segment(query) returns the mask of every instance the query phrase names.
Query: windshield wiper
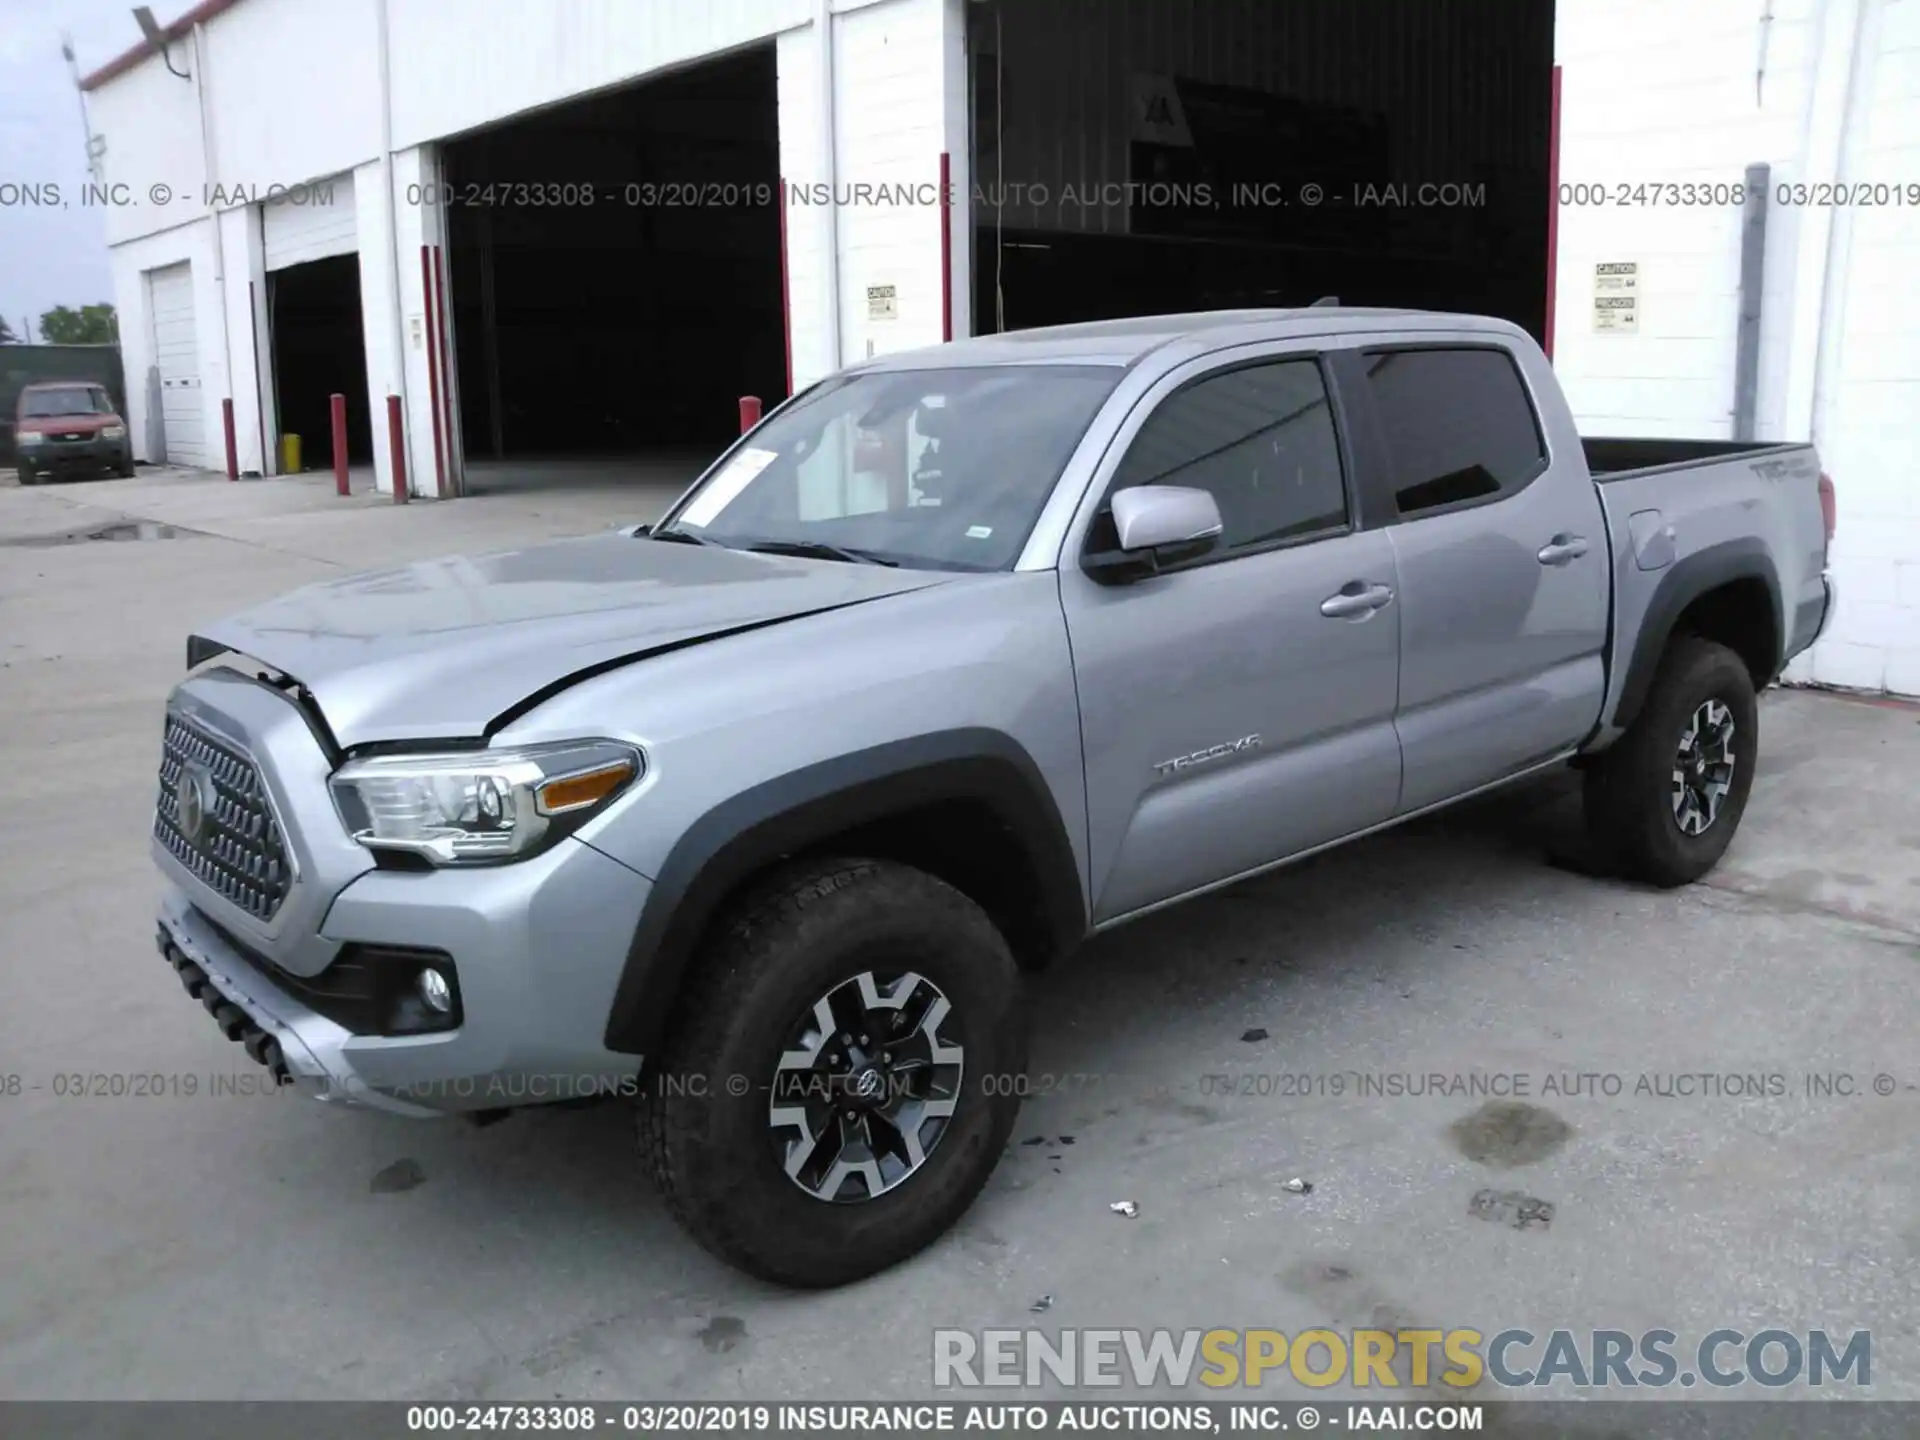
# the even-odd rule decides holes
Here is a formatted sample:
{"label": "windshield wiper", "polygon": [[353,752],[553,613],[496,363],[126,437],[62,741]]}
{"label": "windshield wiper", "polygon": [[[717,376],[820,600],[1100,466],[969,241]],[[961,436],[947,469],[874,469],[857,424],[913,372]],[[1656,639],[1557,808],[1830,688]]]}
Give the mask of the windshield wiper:
{"label": "windshield wiper", "polygon": [[719,542],[690,530],[677,528],[649,530],[646,537],[658,541],[727,548]]}
{"label": "windshield wiper", "polygon": [[831,560],[897,568],[900,562],[882,557],[872,552],[815,541],[774,539],[751,543],[743,547],[752,552]]}

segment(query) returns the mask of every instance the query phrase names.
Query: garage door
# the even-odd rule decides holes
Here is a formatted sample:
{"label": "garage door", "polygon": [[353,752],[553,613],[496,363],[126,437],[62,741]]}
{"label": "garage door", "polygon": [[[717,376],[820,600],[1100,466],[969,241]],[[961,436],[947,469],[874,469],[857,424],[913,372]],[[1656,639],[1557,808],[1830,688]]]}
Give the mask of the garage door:
{"label": "garage door", "polygon": [[177,465],[199,466],[205,464],[203,436],[204,408],[197,347],[197,325],[190,263],[182,263],[148,272],[149,308],[152,324],[152,352],[159,374],[166,463]]}
{"label": "garage door", "polygon": [[357,252],[358,244],[353,177],[350,173],[291,188],[284,194],[262,203],[264,268],[272,271],[313,260]]}

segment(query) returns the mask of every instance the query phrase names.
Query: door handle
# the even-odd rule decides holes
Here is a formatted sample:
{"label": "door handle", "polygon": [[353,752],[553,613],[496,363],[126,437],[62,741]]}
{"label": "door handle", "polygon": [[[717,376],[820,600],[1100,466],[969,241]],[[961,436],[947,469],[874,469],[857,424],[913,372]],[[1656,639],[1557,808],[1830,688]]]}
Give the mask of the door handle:
{"label": "door handle", "polygon": [[1331,618],[1360,618],[1380,609],[1393,600],[1393,590],[1386,585],[1369,585],[1363,581],[1351,581],[1338,592],[1324,600],[1319,607],[1322,615]]}
{"label": "door handle", "polygon": [[1585,555],[1588,549],[1588,543],[1584,537],[1562,533],[1554,536],[1548,544],[1538,551],[1537,558],[1542,565],[1561,566]]}

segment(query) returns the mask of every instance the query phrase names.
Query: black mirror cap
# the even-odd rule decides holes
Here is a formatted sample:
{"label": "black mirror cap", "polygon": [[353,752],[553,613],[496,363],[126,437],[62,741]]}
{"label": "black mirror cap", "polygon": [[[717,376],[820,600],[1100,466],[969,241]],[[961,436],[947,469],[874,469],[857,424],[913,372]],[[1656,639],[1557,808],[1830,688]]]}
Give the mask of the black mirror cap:
{"label": "black mirror cap", "polygon": [[1082,571],[1097,583],[1112,586],[1129,585],[1205,556],[1217,547],[1220,538],[1216,535],[1140,551],[1106,549],[1086,554],[1082,561]]}

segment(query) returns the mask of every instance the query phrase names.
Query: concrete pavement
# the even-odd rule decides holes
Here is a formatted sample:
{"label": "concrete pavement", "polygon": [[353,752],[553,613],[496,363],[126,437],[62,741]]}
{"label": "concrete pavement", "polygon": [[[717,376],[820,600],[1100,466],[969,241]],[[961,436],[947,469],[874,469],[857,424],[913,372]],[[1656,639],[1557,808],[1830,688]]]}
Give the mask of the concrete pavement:
{"label": "concrete pavement", "polygon": [[[1433,1326],[1673,1329],[1689,1342],[1718,1327],[1872,1330],[1874,1394],[1920,1399],[1920,827],[1920,710],[1797,691],[1765,697],[1761,772],[1741,836],[1708,884],[1666,894],[1590,879],[1546,863],[1578,813],[1564,780],[1502,795],[1145,921],[1099,941],[1036,985],[1033,1099],[994,1182],[953,1234],[913,1263],[840,1293],[785,1295],[744,1280],[684,1240],[647,1189],[623,1109],[523,1114],[489,1130],[338,1112],[283,1096],[235,1092],[259,1071],[219,1035],[152,950],[154,878],[146,855],[162,703],[193,625],[308,581],[430,554],[499,547],[651,517],[671,490],[498,494],[444,505],[335,498],[328,479],[235,483],[165,475],[0,493],[0,1266],[0,1396],[847,1399],[930,1394],[933,1327]],[[1533,1107],[1487,1124],[1481,1094],[1452,1094],[1472,1075]],[[154,1093],[78,1098],[68,1076],[127,1076]],[[1551,1203],[1551,1223],[1521,1228],[1483,1189]],[[173,533],[118,541],[59,538],[140,520]]]}

